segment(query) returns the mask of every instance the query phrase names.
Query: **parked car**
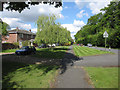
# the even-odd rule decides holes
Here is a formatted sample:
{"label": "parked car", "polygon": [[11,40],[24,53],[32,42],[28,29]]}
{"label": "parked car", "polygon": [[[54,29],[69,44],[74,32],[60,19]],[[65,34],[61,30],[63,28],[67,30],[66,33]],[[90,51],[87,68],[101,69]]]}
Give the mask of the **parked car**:
{"label": "parked car", "polygon": [[88,43],[87,45],[88,47],[92,47],[92,44]]}
{"label": "parked car", "polygon": [[45,44],[44,44],[41,45],[37,47],[41,48],[45,48],[49,46]]}
{"label": "parked car", "polygon": [[54,44],[50,45],[52,44],[48,44],[49,47],[55,47],[57,45]]}
{"label": "parked car", "polygon": [[34,46],[24,46],[18,50],[16,50],[15,54],[20,55],[25,55],[33,53],[37,52],[36,51],[36,50]]}

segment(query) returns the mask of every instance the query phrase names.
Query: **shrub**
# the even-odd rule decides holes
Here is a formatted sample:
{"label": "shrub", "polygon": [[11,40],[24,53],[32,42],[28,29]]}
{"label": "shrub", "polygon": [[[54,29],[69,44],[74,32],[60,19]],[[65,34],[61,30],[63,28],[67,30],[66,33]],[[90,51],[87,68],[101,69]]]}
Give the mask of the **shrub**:
{"label": "shrub", "polygon": [[2,50],[13,49],[19,48],[17,47],[19,46],[12,44],[14,43],[2,43]]}
{"label": "shrub", "polygon": [[22,42],[22,46],[29,46],[30,45],[30,41],[27,40]]}
{"label": "shrub", "polygon": [[19,46],[19,42],[15,42],[13,43],[15,46]]}

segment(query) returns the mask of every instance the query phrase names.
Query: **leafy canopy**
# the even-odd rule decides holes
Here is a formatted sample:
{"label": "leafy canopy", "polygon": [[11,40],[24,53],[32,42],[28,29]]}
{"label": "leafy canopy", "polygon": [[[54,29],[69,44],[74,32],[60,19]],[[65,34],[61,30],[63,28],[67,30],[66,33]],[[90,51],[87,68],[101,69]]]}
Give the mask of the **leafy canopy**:
{"label": "leafy canopy", "polygon": [[70,31],[69,31],[65,28],[63,28],[60,24],[55,22],[56,19],[58,19],[54,16],[56,15],[50,15],[48,16],[43,15],[39,16],[39,17],[36,24],[37,24],[37,32],[35,40],[36,43],[40,44],[44,43],[45,44],[51,44],[51,45],[55,43],[59,43],[62,44],[67,42],[72,41],[72,39],[70,35]]}

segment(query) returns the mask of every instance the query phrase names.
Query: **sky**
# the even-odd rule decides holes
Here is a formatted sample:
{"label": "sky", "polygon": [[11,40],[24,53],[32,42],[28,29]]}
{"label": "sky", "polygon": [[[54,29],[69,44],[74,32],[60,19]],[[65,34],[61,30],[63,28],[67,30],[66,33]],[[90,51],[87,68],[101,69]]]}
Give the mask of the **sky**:
{"label": "sky", "polygon": [[[17,11],[9,11],[5,9],[2,9],[4,10],[0,12],[0,18],[5,22],[10,25],[11,29],[15,29],[17,26],[20,29],[27,30],[31,29],[32,32],[36,33],[37,31],[37,27],[35,23],[40,15],[44,14],[45,15],[53,14],[58,17],[56,21],[57,22],[61,23],[61,26],[65,27],[71,32],[71,36],[74,40],[74,36],[81,28],[82,27],[87,24],[87,20],[92,16],[101,12],[100,9],[105,7],[109,4],[111,0],[70,0],[63,0],[63,6],[58,8],[55,8],[54,5],[42,4],[30,6],[30,9],[25,9],[20,13]],[[5,3],[4,7],[8,6]]]}

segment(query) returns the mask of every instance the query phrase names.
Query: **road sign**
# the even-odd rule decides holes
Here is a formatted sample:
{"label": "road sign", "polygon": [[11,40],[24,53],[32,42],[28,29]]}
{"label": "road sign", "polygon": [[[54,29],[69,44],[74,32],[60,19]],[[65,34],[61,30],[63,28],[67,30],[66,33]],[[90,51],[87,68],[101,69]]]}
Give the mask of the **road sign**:
{"label": "road sign", "polygon": [[104,38],[107,38],[108,36],[108,34],[106,30],[103,35]]}
{"label": "road sign", "polygon": [[106,30],[103,35],[103,36],[105,39],[105,51],[106,49],[106,39],[108,36],[108,34]]}

